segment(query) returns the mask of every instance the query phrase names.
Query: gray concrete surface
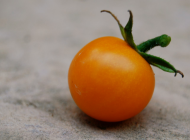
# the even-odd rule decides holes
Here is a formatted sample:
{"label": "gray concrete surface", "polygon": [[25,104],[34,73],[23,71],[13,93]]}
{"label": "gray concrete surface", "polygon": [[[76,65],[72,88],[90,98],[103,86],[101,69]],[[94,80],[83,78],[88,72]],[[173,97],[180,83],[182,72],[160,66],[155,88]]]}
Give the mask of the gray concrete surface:
{"label": "gray concrete surface", "polygon": [[[149,139],[186,140],[190,139],[190,37],[190,1],[184,0],[146,0],[142,1],[122,0],[57,0],[1,0],[0,3],[0,140],[45,140],[90,139],[107,139],[111,140],[120,139],[142,140]],[[112,36],[121,37],[118,26],[112,17],[106,13],[99,13],[104,9],[112,11],[120,20],[122,24],[126,23],[129,16],[127,10],[131,9],[134,15],[134,27],[133,32],[135,41],[138,43],[145,40],[165,33],[172,37],[172,42],[166,49],[158,48],[151,51],[152,54],[162,57],[169,61],[177,68],[184,72],[185,76],[183,79],[179,75],[174,78],[173,74],[167,73],[155,68],[156,84],[154,95],[148,106],[138,115],[126,121],[117,123],[107,123],[98,121],[89,117],[79,110],[72,99],[68,88],[67,79],[67,73],[70,63],[76,52],[93,39],[103,36]]]}

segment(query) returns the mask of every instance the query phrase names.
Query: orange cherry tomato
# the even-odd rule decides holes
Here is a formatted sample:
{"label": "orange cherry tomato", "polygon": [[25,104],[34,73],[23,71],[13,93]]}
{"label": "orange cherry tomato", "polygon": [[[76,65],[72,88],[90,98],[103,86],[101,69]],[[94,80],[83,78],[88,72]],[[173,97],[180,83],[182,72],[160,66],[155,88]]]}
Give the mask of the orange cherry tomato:
{"label": "orange cherry tomato", "polygon": [[136,115],[140,112],[146,107],[150,100],[152,96],[154,89],[155,83],[155,79],[153,71],[148,62],[143,58],[125,42],[125,41],[115,37],[101,37],[89,43],[80,50],[76,55],[72,61],[69,69],[68,76],[68,82],[71,94],[74,100],[80,109],[88,115],[98,120],[109,122],[113,122],[122,121],[132,117]]}

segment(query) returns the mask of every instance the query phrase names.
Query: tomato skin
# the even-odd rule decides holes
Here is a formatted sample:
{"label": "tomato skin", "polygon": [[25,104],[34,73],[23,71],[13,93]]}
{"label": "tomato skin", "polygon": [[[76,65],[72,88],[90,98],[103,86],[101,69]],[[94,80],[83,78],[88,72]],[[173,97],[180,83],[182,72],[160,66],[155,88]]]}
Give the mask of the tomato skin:
{"label": "tomato skin", "polygon": [[81,110],[91,117],[101,121],[112,122],[122,121],[132,117],[136,115],[140,112],[146,107],[150,100],[152,96],[154,89],[155,83],[155,79],[154,74],[150,65],[134,50],[124,41],[118,38],[114,37],[101,37],[89,43],[80,50],[76,55],[72,61],[69,69],[68,76],[68,82],[71,94],[75,102]]}

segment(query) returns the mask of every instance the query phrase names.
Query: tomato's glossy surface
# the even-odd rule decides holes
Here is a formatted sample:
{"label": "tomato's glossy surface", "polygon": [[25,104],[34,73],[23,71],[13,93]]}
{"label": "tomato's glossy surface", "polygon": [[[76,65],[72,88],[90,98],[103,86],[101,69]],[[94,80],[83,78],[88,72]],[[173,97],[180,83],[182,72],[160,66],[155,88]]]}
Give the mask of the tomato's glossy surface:
{"label": "tomato's glossy surface", "polygon": [[69,70],[68,77],[68,81],[71,94],[74,100],[80,109],[88,115],[94,118],[102,121],[113,122],[125,120],[134,116],[140,112],[146,107],[150,100],[152,96],[154,90],[155,82],[154,74],[150,65],[134,50],[124,41],[118,38],[114,37],[103,37],[95,40],[91,42],[82,48],[76,55],[72,61]]}

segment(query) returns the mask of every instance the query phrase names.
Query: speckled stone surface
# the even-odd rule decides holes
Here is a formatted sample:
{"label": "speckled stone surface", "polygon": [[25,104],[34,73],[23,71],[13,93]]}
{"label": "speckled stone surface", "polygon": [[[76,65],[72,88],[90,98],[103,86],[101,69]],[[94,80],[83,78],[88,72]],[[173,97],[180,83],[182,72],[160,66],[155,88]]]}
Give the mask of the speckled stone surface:
{"label": "speckled stone surface", "polygon": [[[0,3],[0,140],[58,140],[77,139],[81,140],[86,139],[107,139],[111,140],[126,139],[133,140],[137,139],[142,140],[162,139],[171,140],[186,140],[190,139],[190,40],[190,1],[184,0],[161,0],[157,1],[147,0],[142,1],[122,0],[96,0],[92,1],[88,0],[75,0],[71,1],[67,0],[1,0]],[[96,38],[104,36],[112,36],[121,37],[118,26],[112,17],[106,13],[99,13],[104,9],[112,11],[118,18],[122,24],[126,23],[129,16],[127,10],[132,10],[134,17],[133,35],[136,43],[158,36],[165,33],[171,36],[172,40],[169,46],[163,49],[158,47],[151,51],[152,54],[163,57],[174,65],[178,69],[184,72],[185,76],[182,80],[180,75],[174,78],[173,74],[167,73],[153,67],[155,73],[156,81],[155,91],[151,101],[145,109],[138,115],[128,120],[117,123],[107,123],[98,121],[91,118],[84,114],[76,105],[72,99],[68,88],[67,79],[67,74],[70,62],[76,53],[87,43]]]}

